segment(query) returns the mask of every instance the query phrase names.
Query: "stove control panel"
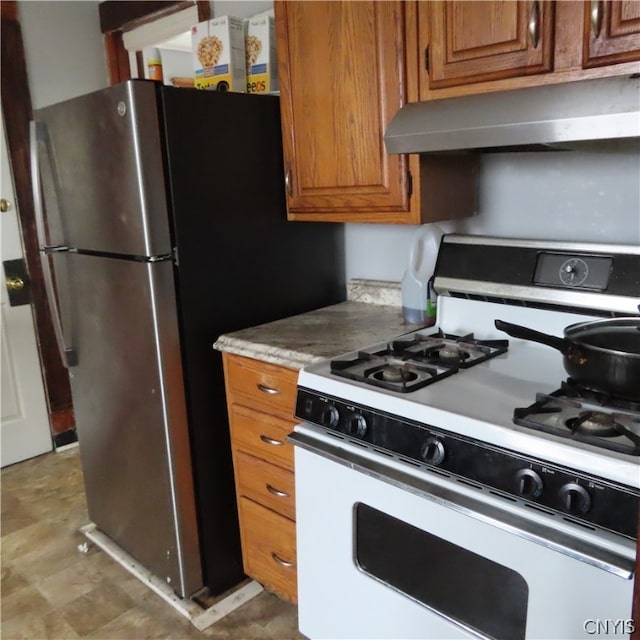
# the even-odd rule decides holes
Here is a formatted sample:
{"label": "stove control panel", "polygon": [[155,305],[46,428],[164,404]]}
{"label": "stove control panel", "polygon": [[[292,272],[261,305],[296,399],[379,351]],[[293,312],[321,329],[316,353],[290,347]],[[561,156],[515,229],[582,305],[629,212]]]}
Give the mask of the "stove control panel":
{"label": "stove control panel", "polygon": [[442,428],[402,419],[397,416],[330,397],[299,387],[296,406],[296,417],[339,433],[358,442],[392,454],[401,462],[423,465],[426,470],[433,469],[450,474],[453,480],[463,481],[511,500],[520,500],[527,506],[557,517],[565,517],[584,525],[603,528],[635,539],[640,505],[640,492],[581,472],[551,464],[450,432]]}

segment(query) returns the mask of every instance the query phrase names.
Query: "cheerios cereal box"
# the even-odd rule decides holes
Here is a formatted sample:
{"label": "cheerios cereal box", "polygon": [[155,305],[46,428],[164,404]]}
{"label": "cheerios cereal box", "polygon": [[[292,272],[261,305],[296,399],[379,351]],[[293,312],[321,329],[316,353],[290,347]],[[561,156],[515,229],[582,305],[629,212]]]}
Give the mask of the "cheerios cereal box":
{"label": "cheerios cereal box", "polygon": [[246,42],[247,82],[247,93],[263,93],[275,91],[279,89],[276,55],[275,22],[273,16],[258,16],[248,20]]}
{"label": "cheerios cereal box", "polygon": [[196,88],[207,89],[237,91],[242,92],[246,91],[245,41],[245,29],[242,19],[230,16],[223,16],[199,23],[192,28],[192,50],[194,66],[194,83]]}

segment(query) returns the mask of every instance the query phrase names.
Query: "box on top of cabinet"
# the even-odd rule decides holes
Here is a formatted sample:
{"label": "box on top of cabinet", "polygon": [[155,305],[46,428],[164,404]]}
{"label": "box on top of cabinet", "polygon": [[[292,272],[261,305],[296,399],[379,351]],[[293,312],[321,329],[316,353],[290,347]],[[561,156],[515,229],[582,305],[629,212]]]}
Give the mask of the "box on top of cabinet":
{"label": "box on top of cabinet", "polygon": [[194,66],[194,82],[195,88],[246,92],[245,43],[245,29],[242,19],[230,16],[223,16],[199,23],[192,28],[192,51]]}
{"label": "box on top of cabinet", "polygon": [[276,58],[276,47],[275,22],[273,16],[258,16],[249,19],[247,26],[246,49],[247,79],[247,93],[265,93],[279,90],[277,63]]}

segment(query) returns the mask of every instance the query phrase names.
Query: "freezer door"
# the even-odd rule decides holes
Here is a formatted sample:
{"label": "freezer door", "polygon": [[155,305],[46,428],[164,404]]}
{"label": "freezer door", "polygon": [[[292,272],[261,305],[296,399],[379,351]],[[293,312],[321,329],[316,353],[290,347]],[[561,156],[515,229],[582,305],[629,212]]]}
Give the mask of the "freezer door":
{"label": "freezer door", "polygon": [[81,250],[140,256],[169,255],[171,247],[155,83],[142,81],[130,81],[36,111],[34,130],[37,142],[33,147],[41,179],[43,201],[47,219],[47,245],[64,245]]}
{"label": "freezer door", "polygon": [[[145,567],[166,582],[181,596],[187,596],[202,587],[202,582],[186,409],[171,261],[148,263],[69,253],[54,255],[56,273],[69,273],[67,285],[74,322],[65,329],[77,357],[77,365],[69,369],[89,516],[93,523]],[[69,269],[60,268],[66,260]]]}

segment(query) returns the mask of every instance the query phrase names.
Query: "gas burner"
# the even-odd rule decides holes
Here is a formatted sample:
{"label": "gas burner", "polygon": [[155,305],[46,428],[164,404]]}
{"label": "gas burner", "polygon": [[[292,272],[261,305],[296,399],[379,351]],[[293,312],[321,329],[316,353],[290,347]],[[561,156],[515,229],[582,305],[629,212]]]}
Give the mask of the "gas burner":
{"label": "gas burner", "polygon": [[550,394],[537,394],[535,403],[525,408],[515,408],[512,421],[516,424],[562,437],[568,438],[591,445],[640,457],[640,412],[632,408],[621,411],[618,404],[610,405],[600,404],[602,393],[595,397],[590,394],[580,395],[571,384],[563,383],[562,388]]}
{"label": "gas burner", "polygon": [[571,431],[601,437],[614,437],[620,434],[621,425],[618,423],[613,415],[597,411],[583,411],[577,417],[568,419],[566,423]]}
{"label": "gas burner", "polygon": [[457,372],[457,367],[443,368],[422,363],[411,362],[392,355],[393,351],[390,349],[373,353],[360,352],[352,359],[331,361],[330,366],[332,374],[381,388],[402,393],[409,393]]}
{"label": "gas burner", "polygon": [[393,365],[389,364],[384,366],[382,369],[372,374],[375,379],[393,383],[410,382],[415,380],[418,378],[418,374],[404,366]]}
{"label": "gas burner", "polygon": [[457,345],[444,345],[441,349],[437,349],[434,353],[439,359],[446,360],[453,360],[457,362],[462,362],[470,357],[470,354]]}

